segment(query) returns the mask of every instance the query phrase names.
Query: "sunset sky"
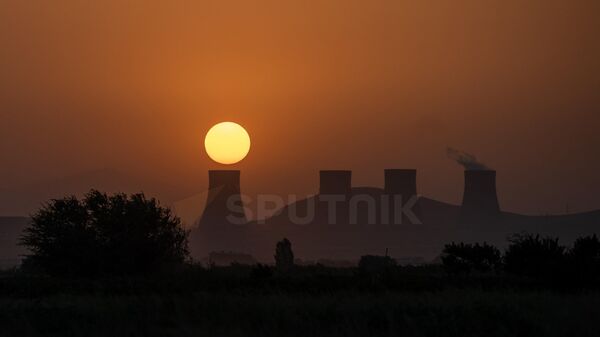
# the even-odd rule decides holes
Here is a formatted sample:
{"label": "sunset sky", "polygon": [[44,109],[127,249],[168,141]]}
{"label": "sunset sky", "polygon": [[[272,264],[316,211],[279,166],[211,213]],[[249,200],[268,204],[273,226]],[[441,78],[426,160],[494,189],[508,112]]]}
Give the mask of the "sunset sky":
{"label": "sunset sky", "polygon": [[[308,194],[317,191],[319,169],[352,169],[354,185],[382,186],[384,168],[418,168],[418,193],[443,201],[460,203],[463,185],[463,169],[445,156],[448,146],[472,153],[486,165],[497,170],[499,201],[504,210],[532,214],[564,212],[568,202],[571,212],[600,209],[600,19],[600,1],[398,1],[151,1],[36,1],[0,0],[0,198],[7,201],[15,191],[25,191],[32,186],[106,169],[145,181],[143,189],[171,202],[206,190],[209,169],[225,168],[211,161],[204,151],[204,135],[216,122],[233,121],[244,126],[252,138],[252,148],[243,162],[226,168],[241,169],[244,193]],[[0,215],[24,213],[23,206],[0,206]]]}

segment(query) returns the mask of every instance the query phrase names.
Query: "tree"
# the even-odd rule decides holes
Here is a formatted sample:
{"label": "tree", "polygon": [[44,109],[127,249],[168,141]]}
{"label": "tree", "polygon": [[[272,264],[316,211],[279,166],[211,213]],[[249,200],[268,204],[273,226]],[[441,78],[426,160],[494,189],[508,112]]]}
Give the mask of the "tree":
{"label": "tree", "polygon": [[442,261],[445,269],[451,273],[469,273],[474,270],[480,272],[487,272],[498,269],[501,264],[501,252],[495,247],[486,243],[481,244],[477,243],[473,244],[468,244],[462,243],[457,244],[453,242],[453,243],[445,245],[442,256]]}
{"label": "tree", "polygon": [[571,256],[577,260],[582,261],[596,262],[600,261],[600,241],[595,233],[593,236],[579,237],[574,243],[573,247],[569,253]]}
{"label": "tree", "polygon": [[504,262],[506,271],[517,275],[538,278],[547,278],[550,280],[555,276],[560,274],[564,266],[565,250],[564,246],[559,245],[557,238],[546,237],[541,239],[539,235],[534,235],[523,233],[513,235],[509,240],[510,244],[504,256]]}
{"label": "tree", "polygon": [[52,200],[41,208],[32,218],[30,226],[26,228],[21,239],[21,244],[28,248],[31,254],[26,257],[24,265],[33,266],[50,274],[69,276],[124,275],[156,272],[181,264],[188,257],[187,242],[187,232],[182,228],[180,219],[173,215],[169,209],[161,207],[155,199],[148,199],[142,194],[127,195],[123,194],[108,195],[92,189],[82,200],[72,196],[62,199]]}
{"label": "tree", "polygon": [[291,242],[286,238],[282,239],[284,240],[278,242],[276,246],[275,260],[277,269],[281,271],[286,272],[290,270],[294,265],[294,255],[292,249]]}
{"label": "tree", "polygon": [[590,281],[592,282],[600,278],[600,241],[595,233],[593,236],[579,237],[574,243],[573,248],[568,252],[569,265],[572,270],[572,274],[580,281]]}

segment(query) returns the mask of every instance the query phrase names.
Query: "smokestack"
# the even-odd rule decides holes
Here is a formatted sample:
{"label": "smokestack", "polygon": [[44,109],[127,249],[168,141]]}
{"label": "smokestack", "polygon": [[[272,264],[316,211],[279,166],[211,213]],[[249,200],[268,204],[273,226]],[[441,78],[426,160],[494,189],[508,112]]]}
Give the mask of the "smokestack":
{"label": "smokestack", "polygon": [[206,207],[199,224],[203,225],[241,224],[246,222],[245,215],[242,206],[240,187],[240,171],[236,170],[209,170],[209,190]]}
{"label": "smokestack", "polygon": [[[384,169],[384,176],[385,180],[384,185],[384,192],[386,195],[395,197],[401,196],[402,205],[412,202],[410,198],[417,197],[417,185],[416,181],[417,171],[414,169]],[[390,210],[389,214],[390,218],[388,223],[393,224],[395,220],[395,214],[394,201],[390,198],[388,206]],[[412,208],[413,213],[419,218],[421,214],[420,209],[418,204],[415,204]],[[410,224],[413,222],[403,214],[402,220],[402,224]]]}
{"label": "smokestack", "polygon": [[349,194],[351,191],[351,176],[352,172],[348,170],[326,170],[324,171],[320,171],[320,194],[328,194],[332,195],[337,194]]}
{"label": "smokestack", "polygon": [[460,222],[465,223],[470,223],[494,220],[500,218],[500,209],[497,197],[496,186],[496,171],[492,170],[467,170],[464,172],[465,180],[465,184],[462,205],[460,215]]}

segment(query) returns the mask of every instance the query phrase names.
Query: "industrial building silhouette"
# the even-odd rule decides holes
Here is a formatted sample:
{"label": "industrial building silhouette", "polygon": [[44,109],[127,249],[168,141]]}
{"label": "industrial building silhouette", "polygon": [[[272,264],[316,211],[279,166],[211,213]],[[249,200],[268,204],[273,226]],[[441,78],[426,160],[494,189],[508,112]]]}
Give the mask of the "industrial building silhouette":
{"label": "industrial building silhouette", "polygon": [[[349,259],[360,254],[374,253],[389,247],[403,257],[431,257],[434,251],[440,252],[439,242],[448,240],[465,228],[471,228],[470,233],[489,230],[491,224],[501,221],[504,217],[500,209],[496,192],[496,172],[491,170],[466,170],[463,203],[459,207],[418,196],[417,169],[384,169],[384,183],[383,187],[353,187],[351,170],[324,170],[319,172],[318,194],[287,205],[263,223],[245,220],[242,205],[242,179],[240,170],[209,170],[209,192],[205,210],[190,238],[192,254],[197,257],[205,257],[212,252],[229,251],[240,253],[250,253],[258,259],[271,260],[272,245],[284,236],[290,238],[299,252],[306,251],[304,255],[314,258],[342,258]],[[400,197],[404,204],[414,198],[411,210],[419,221],[408,218],[388,197]],[[293,215],[306,215],[310,210],[314,206],[314,217],[302,224],[293,223]],[[331,196],[344,197],[344,201],[335,203],[335,208],[326,199]],[[330,219],[332,210],[336,212],[335,222]],[[507,236],[502,233],[502,241]],[[374,204],[375,214],[371,213]]]}
{"label": "industrial building silhouette", "polygon": [[[209,175],[209,191],[207,203],[203,214],[199,222],[199,226],[223,226],[244,224],[246,220],[242,205],[240,171],[236,170],[210,170]],[[500,218],[501,212],[496,191],[496,172],[492,170],[465,170],[464,175],[465,179],[463,200],[458,221],[464,223],[475,223],[485,221],[492,221]],[[348,208],[349,197],[357,194],[352,185],[352,170],[321,170],[319,174],[319,196],[346,196],[345,202],[341,202],[337,213],[343,215]],[[405,204],[412,198],[418,198],[417,189],[417,169],[384,169],[384,185],[381,196],[399,197]],[[389,205],[389,219],[383,219],[378,211],[377,223],[394,224],[393,218],[399,207],[393,203]],[[418,202],[411,209],[418,216],[423,214]],[[319,211],[332,211],[321,205],[328,199],[321,197]],[[342,225],[346,219],[342,216],[336,220]],[[410,219],[404,219],[402,223],[410,223]],[[383,198],[376,198],[379,203]],[[383,206],[378,203],[378,208]]]}

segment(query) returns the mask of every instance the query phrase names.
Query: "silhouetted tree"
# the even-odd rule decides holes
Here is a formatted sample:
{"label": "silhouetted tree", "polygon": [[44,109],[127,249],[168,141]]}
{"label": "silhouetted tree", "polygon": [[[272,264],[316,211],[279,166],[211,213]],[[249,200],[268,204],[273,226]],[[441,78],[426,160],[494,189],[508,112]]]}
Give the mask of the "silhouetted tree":
{"label": "silhouetted tree", "polygon": [[593,236],[579,237],[574,243],[573,247],[569,252],[568,256],[569,260],[569,265],[574,275],[580,281],[592,281],[600,279],[600,241],[595,233]]}
{"label": "silhouetted tree", "polygon": [[504,256],[504,262],[506,271],[517,275],[541,278],[545,276],[549,280],[561,273],[564,266],[565,247],[558,244],[558,238],[552,238],[548,237],[542,238],[538,235],[534,235],[524,233],[513,235],[509,240],[510,244]]}
{"label": "silhouetted tree", "polygon": [[495,247],[486,243],[481,244],[477,243],[473,244],[468,244],[462,243],[457,244],[453,242],[453,243],[445,245],[442,256],[442,261],[445,269],[451,273],[469,273],[474,270],[480,272],[487,272],[498,269],[501,264],[501,252]]}
{"label": "silhouetted tree", "polygon": [[596,262],[600,260],[600,241],[595,233],[591,236],[581,237],[577,239],[574,243],[573,248],[570,250],[569,254],[576,259],[581,261],[585,261]]}
{"label": "silhouetted tree", "polygon": [[278,270],[285,272],[289,271],[294,265],[294,255],[292,249],[291,242],[286,238],[282,239],[284,240],[278,242],[276,246],[276,250],[274,258],[275,258],[276,266]]}
{"label": "silhouetted tree", "polygon": [[134,194],[130,196],[123,194],[108,195],[92,189],[82,200],[72,197],[50,201],[33,216],[29,227],[25,229],[20,243],[32,252],[25,260],[25,265],[33,266],[51,274],[72,276],[113,275],[121,275],[154,272],[182,263],[187,258],[187,233],[181,226],[179,218],[174,216],[169,209],[162,208],[155,199],[148,199],[142,194]]}

